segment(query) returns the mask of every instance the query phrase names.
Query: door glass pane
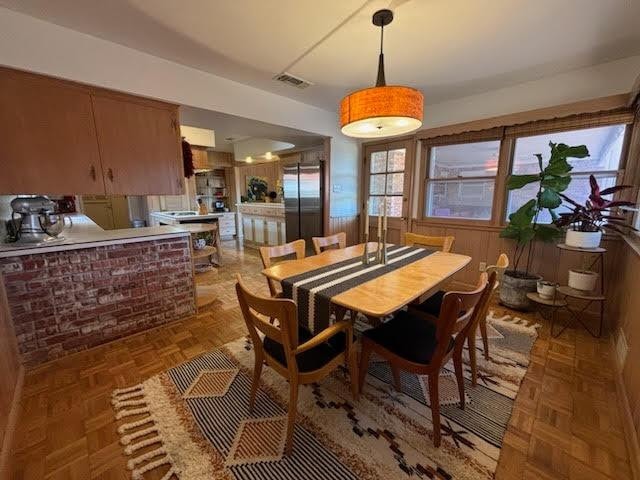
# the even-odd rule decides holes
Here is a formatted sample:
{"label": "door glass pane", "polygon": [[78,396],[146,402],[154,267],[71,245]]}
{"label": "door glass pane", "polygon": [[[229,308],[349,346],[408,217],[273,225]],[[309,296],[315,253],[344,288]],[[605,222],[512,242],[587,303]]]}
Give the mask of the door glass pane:
{"label": "door glass pane", "polygon": [[[508,200],[507,219],[509,214],[513,213],[525,203],[536,196],[539,188],[539,182],[526,185],[526,186],[520,189],[509,192]],[[590,193],[589,175],[574,175],[568,189],[562,193],[580,204],[585,203]],[[607,175],[605,176],[596,176],[599,185],[602,190],[616,185],[616,175]],[[551,223],[551,217],[548,210],[543,210],[540,214],[538,219],[539,223]],[[564,203],[555,211],[558,213],[569,211]],[[605,198],[611,198],[611,195]]]}
{"label": "door glass pane", "polygon": [[[402,217],[402,210],[403,198],[400,196],[386,196],[387,206],[387,215],[390,217]],[[373,216],[377,216],[380,212],[380,208],[383,202],[385,197],[381,196],[370,197],[369,210],[369,215]],[[375,226],[375,224],[373,223],[370,225]]]}
{"label": "door glass pane", "polygon": [[406,148],[390,150],[388,152],[388,159],[387,172],[397,172],[405,170],[405,164]]}
{"label": "door glass pane", "polygon": [[431,148],[430,152],[430,167],[429,178],[433,179],[442,178],[477,177],[494,177],[497,172],[500,145],[500,141],[491,141],[449,145],[439,146]]}
{"label": "door glass pane", "polygon": [[386,194],[403,194],[404,178],[404,173],[392,173],[387,175],[387,183]]}
{"label": "door glass pane", "polygon": [[494,180],[467,180],[442,182],[444,181],[433,181],[428,183],[426,203],[427,216],[436,217],[446,217],[489,220],[491,216],[494,188]]}
{"label": "door glass pane", "polygon": [[386,174],[379,174],[375,175],[370,175],[370,194],[375,195],[384,195],[385,191],[385,180]]}
{"label": "door glass pane", "polygon": [[539,172],[538,162],[535,154],[543,154],[543,168],[548,164],[550,155],[549,142],[562,143],[569,145],[586,145],[589,151],[590,156],[582,159],[567,159],[574,168],[572,172],[605,171],[613,171],[618,169],[624,140],[625,124],[546,134],[528,137],[517,138],[514,156],[513,169],[513,174],[534,174]]}
{"label": "door glass pane", "polygon": [[371,168],[370,173],[378,173],[385,172],[386,169],[387,153],[385,150],[380,152],[373,152],[371,155]]}

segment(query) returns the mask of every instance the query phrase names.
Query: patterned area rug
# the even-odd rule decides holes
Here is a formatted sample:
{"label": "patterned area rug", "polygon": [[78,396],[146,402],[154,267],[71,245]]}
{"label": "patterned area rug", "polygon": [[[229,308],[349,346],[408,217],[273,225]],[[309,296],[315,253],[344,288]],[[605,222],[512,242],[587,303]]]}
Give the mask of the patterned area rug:
{"label": "patterned area rug", "polygon": [[396,479],[405,478],[434,479],[492,479],[495,471],[503,438],[521,381],[525,374],[530,350],[537,336],[536,325],[511,317],[495,318],[491,312],[488,318],[491,360],[485,361],[478,341],[479,381],[474,389],[470,383],[470,372],[466,369],[466,408],[461,411],[452,365],[448,365],[440,378],[441,386],[442,446],[438,449],[433,447],[431,418],[426,381],[418,376],[402,373],[402,394],[393,389],[388,363],[373,358],[359,402],[352,402],[346,369],[318,384],[300,387],[293,453],[288,457],[283,457],[289,384],[270,368],[263,369],[261,384],[253,414],[247,411],[253,364],[252,346],[248,340],[241,339],[152,378],[139,385],[113,392],[113,402],[117,417],[124,419],[119,431],[133,479],[143,479],[153,473],[153,478],[190,480],[219,479]]}

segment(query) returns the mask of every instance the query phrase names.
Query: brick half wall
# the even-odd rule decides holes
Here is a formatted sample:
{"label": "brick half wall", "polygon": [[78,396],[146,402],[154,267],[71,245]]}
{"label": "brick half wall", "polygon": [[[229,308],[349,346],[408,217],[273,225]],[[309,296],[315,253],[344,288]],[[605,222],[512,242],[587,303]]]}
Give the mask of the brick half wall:
{"label": "brick half wall", "polygon": [[182,318],[196,312],[193,270],[188,236],[174,238],[30,255],[0,259],[0,265],[19,350],[25,365],[34,365]]}

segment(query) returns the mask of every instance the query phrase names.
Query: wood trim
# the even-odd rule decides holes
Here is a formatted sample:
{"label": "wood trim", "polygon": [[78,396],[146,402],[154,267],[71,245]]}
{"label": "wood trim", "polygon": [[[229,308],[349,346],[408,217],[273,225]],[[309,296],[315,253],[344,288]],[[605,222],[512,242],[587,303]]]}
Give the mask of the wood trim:
{"label": "wood trim", "polygon": [[10,459],[16,430],[16,426],[19,418],[22,393],[24,382],[24,376],[25,370],[23,365],[20,365],[17,378],[7,422],[2,442],[0,453],[0,478],[10,478],[11,468]]}
{"label": "wood trim", "polygon": [[570,103],[552,107],[548,107],[472,121],[422,130],[416,133],[416,139],[426,139],[446,135],[450,135],[473,131],[514,125],[536,121],[564,117],[577,114],[592,113],[628,107],[629,94],[618,94],[600,98]]}
{"label": "wood trim", "polygon": [[331,180],[331,168],[332,164],[331,159],[331,138],[325,138],[323,148],[324,148],[323,177],[323,193],[322,197],[323,207],[322,213],[323,219],[323,235],[329,235],[331,227],[330,222],[330,215],[331,199],[330,201],[332,187]]}
{"label": "wood trim", "polygon": [[[640,442],[636,431],[634,425],[633,417],[631,411],[629,400],[620,368],[617,364],[614,372],[619,411],[621,412],[624,436],[625,438],[632,475],[633,480],[640,480]],[[610,336],[610,343],[611,351],[615,352],[614,336]]]}

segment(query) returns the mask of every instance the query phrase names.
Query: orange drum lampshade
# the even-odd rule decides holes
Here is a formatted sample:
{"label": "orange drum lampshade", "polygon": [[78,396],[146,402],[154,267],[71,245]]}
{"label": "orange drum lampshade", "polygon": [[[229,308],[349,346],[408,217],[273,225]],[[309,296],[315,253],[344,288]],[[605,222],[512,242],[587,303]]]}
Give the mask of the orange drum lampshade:
{"label": "orange drum lampshade", "polygon": [[416,130],[422,125],[423,115],[423,94],[415,89],[403,86],[377,86],[356,91],[343,98],[340,105],[340,120],[342,133],[350,137],[367,138],[376,138],[399,135]]}

